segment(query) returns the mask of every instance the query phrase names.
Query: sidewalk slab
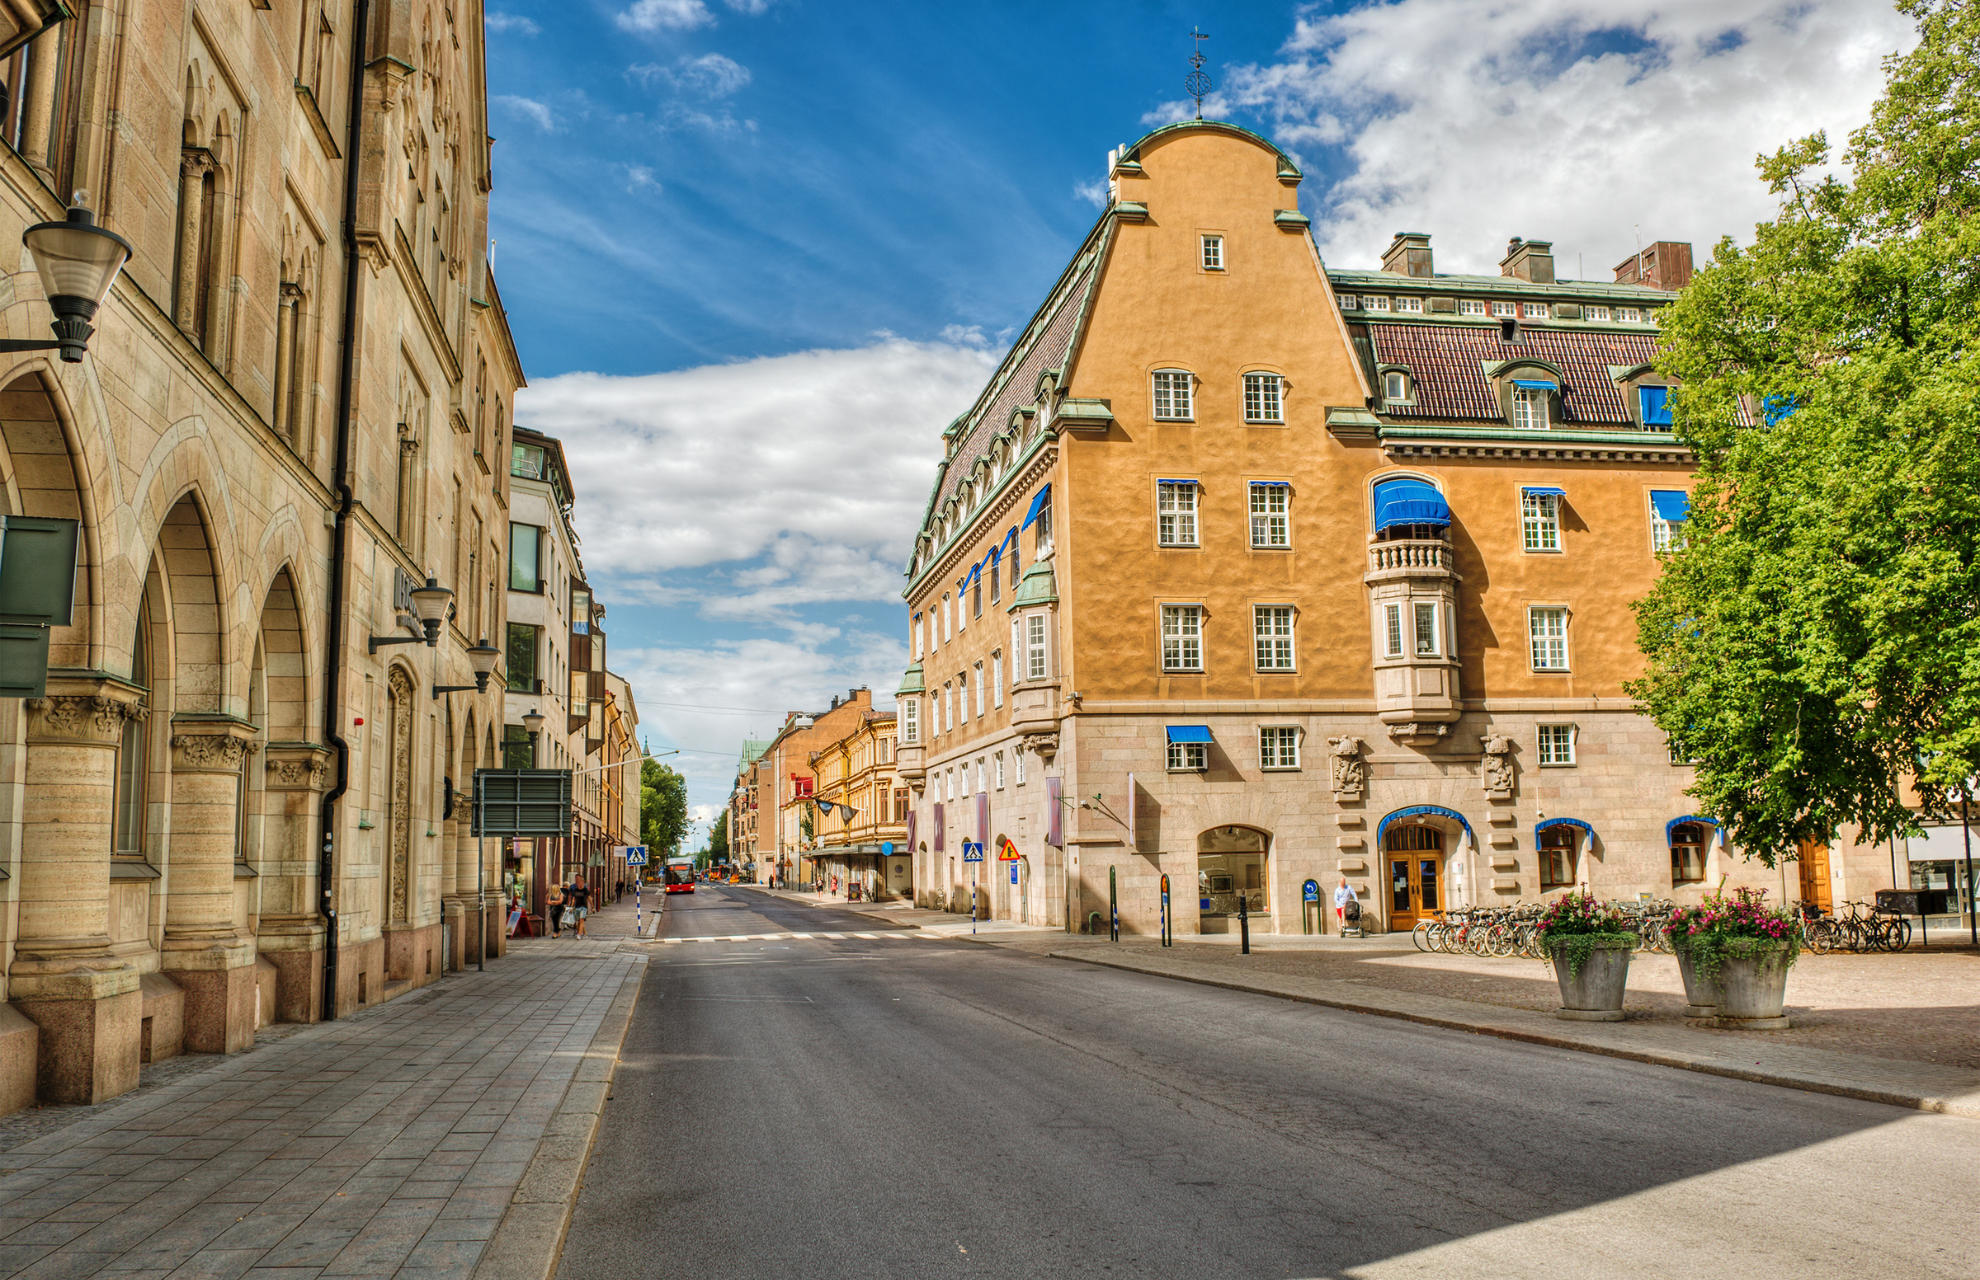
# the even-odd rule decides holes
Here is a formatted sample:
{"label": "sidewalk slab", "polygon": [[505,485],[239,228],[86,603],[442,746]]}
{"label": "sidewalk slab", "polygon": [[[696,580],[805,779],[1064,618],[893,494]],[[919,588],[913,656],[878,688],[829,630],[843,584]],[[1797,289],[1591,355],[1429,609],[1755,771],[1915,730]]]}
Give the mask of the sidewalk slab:
{"label": "sidewalk slab", "polygon": [[1413,992],[1386,990],[1363,983],[1272,973],[1233,974],[1229,968],[1180,957],[1097,944],[1072,944],[1033,952],[1061,959],[1480,1034],[1805,1090],[1846,1096],[1908,1108],[1980,1119],[1980,1071],[1827,1050],[1786,1043],[1775,1045],[1703,1031],[1638,1022],[1606,1023],[1567,1022],[1542,1013]]}

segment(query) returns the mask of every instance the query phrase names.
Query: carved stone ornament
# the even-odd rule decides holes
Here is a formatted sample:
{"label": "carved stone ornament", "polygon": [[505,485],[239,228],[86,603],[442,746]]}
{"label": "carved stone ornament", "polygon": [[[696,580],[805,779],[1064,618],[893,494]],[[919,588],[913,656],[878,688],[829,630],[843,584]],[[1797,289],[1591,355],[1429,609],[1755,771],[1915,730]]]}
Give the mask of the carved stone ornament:
{"label": "carved stone ornament", "polygon": [[268,788],[278,790],[300,790],[323,791],[328,782],[328,765],[318,757],[272,757],[266,764]]}
{"label": "carved stone ornament", "polygon": [[1387,726],[1388,735],[1394,740],[1409,745],[1428,745],[1445,737],[1450,730],[1447,724],[1435,722],[1406,722]]}
{"label": "carved stone ornament", "polygon": [[1515,782],[1514,768],[1511,756],[1513,741],[1507,736],[1494,733],[1484,736],[1482,744],[1481,782],[1489,797],[1500,799],[1510,798]]}
{"label": "carved stone ornament", "polygon": [[1056,732],[1034,733],[1022,735],[1021,742],[1024,749],[1031,751],[1043,758],[1049,759],[1056,755],[1060,735]]}
{"label": "carved stone ornament", "polygon": [[118,742],[125,720],[144,720],[148,713],[142,704],[99,695],[59,695],[27,700],[25,704],[30,714],[29,741],[60,739],[109,745]]}
{"label": "carved stone ornament", "polygon": [[227,734],[177,734],[171,740],[174,770],[192,772],[238,772],[245,758],[257,748],[247,739]]}
{"label": "carved stone ornament", "polygon": [[1330,748],[1332,788],[1336,796],[1346,798],[1358,797],[1365,787],[1365,762],[1361,759],[1362,741],[1352,735],[1326,739]]}

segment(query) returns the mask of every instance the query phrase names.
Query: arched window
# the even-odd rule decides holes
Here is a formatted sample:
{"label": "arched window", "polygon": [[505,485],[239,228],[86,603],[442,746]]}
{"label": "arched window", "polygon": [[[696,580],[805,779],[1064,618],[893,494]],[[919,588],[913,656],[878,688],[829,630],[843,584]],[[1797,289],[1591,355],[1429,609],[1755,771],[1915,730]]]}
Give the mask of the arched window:
{"label": "arched window", "polygon": [[1576,882],[1577,846],[1576,828],[1566,825],[1546,828],[1538,834],[1538,848],[1542,889],[1546,890],[1570,886]]}
{"label": "arched window", "polygon": [[[129,857],[142,857],[144,853],[145,799],[148,764],[147,724],[142,717],[132,716],[124,719],[117,760],[113,830],[113,855]],[[133,649],[131,682],[148,691],[152,688],[149,637],[150,618],[148,606],[141,602]]]}
{"label": "arched window", "polygon": [[1684,822],[1671,826],[1669,838],[1673,884],[1701,883],[1705,878],[1705,854],[1708,841],[1708,828],[1704,823]]}
{"label": "arched window", "polygon": [[1431,482],[1414,476],[1399,476],[1379,481],[1372,490],[1373,530],[1383,540],[1431,538],[1446,538],[1451,520],[1450,509],[1443,496]]}

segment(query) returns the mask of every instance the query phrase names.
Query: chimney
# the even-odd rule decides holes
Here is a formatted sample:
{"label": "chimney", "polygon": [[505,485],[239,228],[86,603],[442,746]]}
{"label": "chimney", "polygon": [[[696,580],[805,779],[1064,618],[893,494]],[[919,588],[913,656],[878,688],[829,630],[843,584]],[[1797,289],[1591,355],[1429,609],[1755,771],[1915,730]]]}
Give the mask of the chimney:
{"label": "chimney", "polygon": [[1554,266],[1550,241],[1534,241],[1513,237],[1509,242],[1507,253],[1500,263],[1502,276],[1518,278],[1539,284],[1555,284]]}
{"label": "chimney", "polygon": [[1670,242],[1658,241],[1615,267],[1615,283],[1637,285],[1672,292],[1682,289],[1689,283],[1693,272],[1692,251],[1689,242]]}
{"label": "chimney", "polygon": [[831,698],[829,709],[837,709],[841,701],[836,695]]}
{"label": "chimney", "polygon": [[864,699],[860,695],[864,691],[862,687],[855,687],[850,689],[846,701],[854,703],[865,704],[870,703],[870,691]]}
{"label": "chimney", "polygon": [[1433,277],[1432,256],[1429,235],[1424,233],[1396,232],[1392,243],[1384,253],[1382,259],[1382,271],[1409,277],[1427,279]]}

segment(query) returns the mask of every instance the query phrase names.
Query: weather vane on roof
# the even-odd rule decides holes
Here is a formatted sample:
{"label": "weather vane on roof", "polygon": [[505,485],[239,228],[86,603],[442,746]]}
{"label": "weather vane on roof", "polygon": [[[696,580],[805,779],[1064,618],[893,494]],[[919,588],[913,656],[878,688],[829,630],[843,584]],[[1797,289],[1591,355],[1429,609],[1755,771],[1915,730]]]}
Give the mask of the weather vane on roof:
{"label": "weather vane on roof", "polygon": [[1193,53],[1189,61],[1192,69],[1184,81],[1186,90],[1195,100],[1198,120],[1202,119],[1202,100],[1213,88],[1213,81],[1202,69],[1206,59],[1201,50],[1201,42],[1209,37],[1193,27],[1192,39],[1196,42]]}

